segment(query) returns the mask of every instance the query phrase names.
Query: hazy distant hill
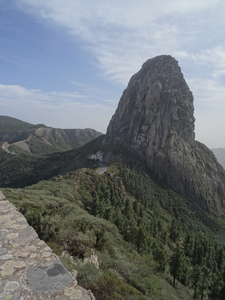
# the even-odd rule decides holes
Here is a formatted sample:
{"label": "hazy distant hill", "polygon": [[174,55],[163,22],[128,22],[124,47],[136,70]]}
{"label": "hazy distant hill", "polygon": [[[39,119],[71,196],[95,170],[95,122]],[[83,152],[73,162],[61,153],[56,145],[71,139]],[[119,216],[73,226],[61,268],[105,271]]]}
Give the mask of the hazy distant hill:
{"label": "hazy distant hill", "polygon": [[225,168],[225,148],[213,148],[215,149],[211,149],[215,155],[221,165]]}
{"label": "hazy distant hill", "polygon": [[0,141],[5,141],[10,142],[17,136],[23,132],[24,132],[30,129],[35,128],[41,127],[45,127],[45,125],[41,124],[34,125],[27,122],[22,121],[18,119],[7,116],[0,116]]}
{"label": "hazy distant hill", "polygon": [[64,129],[54,128],[48,127],[42,124],[35,125],[13,118],[5,116],[0,116],[0,142],[8,142],[4,144],[4,149],[17,153],[23,151],[36,154],[42,154],[42,155],[69,150],[77,148],[81,146],[102,134],[93,129]]}

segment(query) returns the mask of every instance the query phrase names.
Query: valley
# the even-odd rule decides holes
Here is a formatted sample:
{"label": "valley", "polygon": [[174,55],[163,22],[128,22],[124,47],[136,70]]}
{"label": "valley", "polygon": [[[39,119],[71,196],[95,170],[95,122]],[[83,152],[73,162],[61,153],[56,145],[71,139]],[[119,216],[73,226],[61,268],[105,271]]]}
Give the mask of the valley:
{"label": "valley", "polygon": [[175,59],[170,56],[162,55],[145,62],[140,71],[132,77],[120,100],[118,107],[110,122],[105,136],[91,129],[85,130],[63,130],[28,124],[8,117],[0,119],[1,139],[0,160],[0,188],[8,200],[15,205],[38,234],[61,259],[65,267],[70,271],[78,270],[77,277],[79,285],[92,292],[97,300],[156,300],[225,299],[225,170],[218,162],[213,152],[203,144],[195,140],[193,96]]}

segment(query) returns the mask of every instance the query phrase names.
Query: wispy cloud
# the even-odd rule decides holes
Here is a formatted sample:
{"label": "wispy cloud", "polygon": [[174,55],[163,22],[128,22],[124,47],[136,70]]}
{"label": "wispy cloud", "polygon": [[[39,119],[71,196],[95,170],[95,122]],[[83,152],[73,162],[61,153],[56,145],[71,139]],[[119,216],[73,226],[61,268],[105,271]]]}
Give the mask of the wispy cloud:
{"label": "wispy cloud", "polygon": [[[219,33],[225,22],[221,11],[224,6],[223,1],[219,0],[198,1],[174,0],[169,1],[163,0],[159,0],[153,4],[151,1],[143,0],[139,1],[138,5],[133,1],[124,0],[123,2],[115,0],[113,4],[102,0],[90,1],[79,1],[67,0],[66,4],[61,0],[18,0],[17,3],[25,10],[45,20],[50,24],[64,27],[67,31],[86,42],[86,49],[94,54],[97,59],[100,68],[111,78],[125,85],[130,77],[141,65],[146,59],[159,54],[180,54],[182,60],[191,58],[191,53],[202,52],[199,58],[203,60],[212,47],[209,43],[209,36],[215,42],[215,34],[210,35],[213,29],[217,28]],[[220,51],[220,45],[216,45],[218,52],[218,56]],[[186,57],[181,54],[187,53]],[[202,49],[201,44],[206,49]]]}
{"label": "wispy cloud", "polygon": [[[202,112],[209,112],[213,118],[213,124],[217,124],[218,132],[220,127],[218,121],[224,111],[223,101],[225,92],[225,82],[224,78],[225,70],[225,35],[224,31],[225,21],[224,15],[225,5],[224,0],[169,0],[162,0],[154,1],[144,0],[136,1],[126,0],[122,1],[118,0],[110,1],[97,0],[93,1],[71,0],[64,1],[60,0],[16,0],[17,5],[26,12],[33,15],[41,22],[47,25],[62,28],[74,38],[82,42],[82,49],[90,54],[90,61],[110,80],[125,86],[133,74],[138,71],[145,60],[160,54],[171,54],[178,60],[195,98],[197,127],[204,131],[205,119]],[[99,109],[103,112],[107,107],[103,105]],[[90,104],[87,111],[95,110]],[[35,95],[40,94],[36,90]],[[201,105],[206,105],[203,109]],[[106,114],[109,120],[110,116]]]}
{"label": "wispy cloud", "polygon": [[30,101],[43,102],[47,101],[48,102],[52,102],[53,105],[60,105],[61,102],[82,101],[83,98],[88,98],[88,96],[86,95],[82,95],[77,93],[57,92],[53,91],[49,92],[43,92],[39,90],[31,89],[27,89],[24,87],[16,85],[4,85],[0,84],[0,97],[2,97],[2,99],[9,99],[10,103],[15,97],[21,104],[26,103],[30,103]]}
{"label": "wispy cloud", "polygon": [[76,81],[71,81],[72,84],[80,87],[87,87],[87,85],[81,83]]}
{"label": "wispy cloud", "polygon": [[108,122],[114,111],[114,107],[112,108],[110,104],[105,103],[97,104],[92,101],[84,101],[87,97],[86,95],[58,92],[45,92],[38,90],[30,90],[17,85],[4,85],[0,84],[0,107],[2,115],[8,115],[33,123],[45,123],[45,120],[48,120],[48,126],[66,128],[94,128],[102,132],[106,130],[106,125]]}
{"label": "wispy cloud", "polygon": [[195,102],[196,106],[199,106],[200,104],[204,104],[205,108],[208,109],[218,111],[223,111],[224,114],[225,112],[225,103],[224,99],[225,91],[225,87],[223,84],[219,84],[217,80],[213,79],[212,79],[191,78],[193,79],[189,79],[189,84],[192,88],[193,93],[196,100]]}

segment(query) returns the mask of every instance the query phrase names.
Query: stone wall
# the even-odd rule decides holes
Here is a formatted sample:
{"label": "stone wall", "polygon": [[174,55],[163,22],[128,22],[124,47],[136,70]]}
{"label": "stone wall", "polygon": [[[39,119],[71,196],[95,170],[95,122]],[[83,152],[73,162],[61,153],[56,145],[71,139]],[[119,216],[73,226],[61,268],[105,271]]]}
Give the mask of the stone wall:
{"label": "stone wall", "polygon": [[33,228],[29,226],[23,215],[17,211],[15,207],[8,201],[0,191],[0,300],[6,299],[17,300],[53,299],[64,300],[74,299],[81,300],[93,300],[95,299],[91,292],[84,289],[78,285],[76,280],[72,275],[62,264],[59,259],[45,243],[39,239],[37,234]]}

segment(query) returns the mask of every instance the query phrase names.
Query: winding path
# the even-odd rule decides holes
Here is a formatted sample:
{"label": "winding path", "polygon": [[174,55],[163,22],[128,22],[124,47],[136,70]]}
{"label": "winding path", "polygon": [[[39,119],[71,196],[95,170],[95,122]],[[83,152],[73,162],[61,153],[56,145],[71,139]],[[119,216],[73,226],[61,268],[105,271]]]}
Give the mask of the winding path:
{"label": "winding path", "polygon": [[9,149],[7,149],[11,146],[8,142],[4,142],[2,146],[1,147],[4,151],[10,154],[16,155],[16,153],[14,152],[9,151]]}

